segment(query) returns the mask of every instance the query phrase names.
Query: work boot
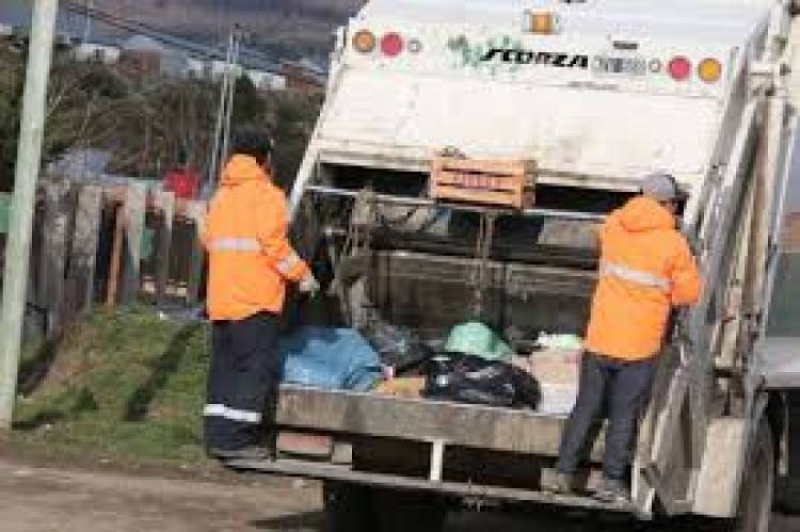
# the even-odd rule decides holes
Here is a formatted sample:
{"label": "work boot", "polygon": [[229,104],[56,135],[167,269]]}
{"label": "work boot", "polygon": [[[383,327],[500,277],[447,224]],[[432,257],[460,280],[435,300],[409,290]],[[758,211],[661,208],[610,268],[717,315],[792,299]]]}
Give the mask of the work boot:
{"label": "work boot", "polygon": [[235,449],[208,448],[208,454],[213,457],[223,461],[236,460],[265,460],[270,458],[270,454],[266,448],[254,445]]}
{"label": "work boot", "polygon": [[545,479],[542,483],[542,490],[554,494],[559,494],[563,495],[572,494],[574,491],[574,475],[565,473],[557,472],[556,474],[548,479]]}
{"label": "work boot", "polygon": [[610,504],[621,505],[630,502],[630,493],[623,481],[615,479],[604,478],[594,493],[594,498],[602,502]]}

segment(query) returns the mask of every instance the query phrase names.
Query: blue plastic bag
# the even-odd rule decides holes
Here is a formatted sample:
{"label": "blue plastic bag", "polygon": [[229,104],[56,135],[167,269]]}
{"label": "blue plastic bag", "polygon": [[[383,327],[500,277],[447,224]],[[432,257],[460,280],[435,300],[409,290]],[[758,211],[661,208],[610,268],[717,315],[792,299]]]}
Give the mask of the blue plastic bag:
{"label": "blue plastic bag", "polygon": [[279,349],[283,363],[283,382],[318,388],[359,391],[367,391],[374,387],[382,377],[382,369],[380,360],[376,352],[358,332],[344,328],[335,329],[315,327],[300,328],[293,334],[280,340]]}

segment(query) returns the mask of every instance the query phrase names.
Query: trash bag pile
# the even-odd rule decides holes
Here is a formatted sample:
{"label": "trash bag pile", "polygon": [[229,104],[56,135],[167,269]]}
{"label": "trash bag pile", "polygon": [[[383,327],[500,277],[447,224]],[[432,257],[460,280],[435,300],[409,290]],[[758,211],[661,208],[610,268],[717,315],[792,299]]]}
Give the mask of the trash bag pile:
{"label": "trash bag pile", "polygon": [[[469,322],[454,326],[447,336],[434,341],[425,340],[411,329],[374,320],[361,331],[343,328],[306,327],[281,340],[279,347],[283,362],[283,382],[316,388],[378,393],[407,398],[423,397],[435,400],[497,407],[538,409],[553,404],[553,393],[567,387],[575,388],[567,383],[559,388],[540,384],[527,364],[521,364],[515,350],[497,333],[483,323]],[[540,349],[553,349],[567,353],[580,348],[581,339],[571,335],[550,335],[543,333],[535,340]]]}
{"label": "trash bag pile", "polygon": [[436,400],[501,407],[526,408],[536,408],[541,397],[538,383],[531,375],[511,363],[514,351],[501,337],[485,324],[478,322],[468,322],[455,326],[446,338],[436,342],[426,342],[410,330],[400,327],[377,322],[365,334],[378,353],[386,369],[385,374],[389,378],[378,386],[378,392],[401,397],[424,397]]}

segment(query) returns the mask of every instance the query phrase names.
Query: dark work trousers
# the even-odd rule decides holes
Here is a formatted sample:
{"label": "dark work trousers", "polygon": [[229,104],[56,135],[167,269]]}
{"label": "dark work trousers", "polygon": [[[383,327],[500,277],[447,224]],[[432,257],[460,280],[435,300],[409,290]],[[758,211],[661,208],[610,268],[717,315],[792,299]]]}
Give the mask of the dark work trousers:
{"label": "dark work trousers", "polygon": [[281,370],[277,345],[279,330],[279,318],[274,314],[263,312],[239,321],[217,321],[212,324],[212,352],[207,384],[207,400],[204,410],[205,438],[207,447],[225,450],[231,450],[261,443],[264,434],[273,428],[276,402]]}
{"label": "dark work trousers", "polygon": [[629,362],[587,352],[582,356],[577,402],[566,425],[561,443],[557,469],[560,473],[571,474],[575,472],[580,462],[588,453],[593,443],[591,439],[596,423],[600,421],[603,407],[607,408],[608,425],[606,434],[603,470],[606,478],[622,481],[632,458],[639,417],[650,396],[651,387],[657,364],[656,358]]}

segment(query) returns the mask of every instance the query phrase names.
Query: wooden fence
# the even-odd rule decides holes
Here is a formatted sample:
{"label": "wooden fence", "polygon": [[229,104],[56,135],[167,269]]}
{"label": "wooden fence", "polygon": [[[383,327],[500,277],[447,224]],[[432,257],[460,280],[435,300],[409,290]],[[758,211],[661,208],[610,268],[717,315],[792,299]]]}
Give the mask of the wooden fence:
{"label": "wooden fence", "polygon": [[[196,304],[202,297],[204,256],[198,237],[206,211],[206,202],[176,199],[173,193],[150,188],[143,182],[133,182],[125,186],[104,186],[97,184],[78,184],[65,180],[42,182],[38,191],[32,244],[28,302],[28,309],[42,317],[43,333],[49,335],[60,330],[66,322],[98,303],[111,306],[141,301],[162,304]],[[8,227],[9,197],[0,195],[0,265],[2,264]]]}

